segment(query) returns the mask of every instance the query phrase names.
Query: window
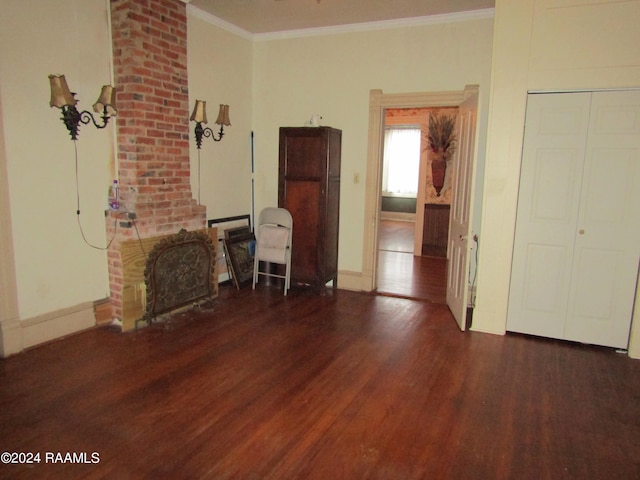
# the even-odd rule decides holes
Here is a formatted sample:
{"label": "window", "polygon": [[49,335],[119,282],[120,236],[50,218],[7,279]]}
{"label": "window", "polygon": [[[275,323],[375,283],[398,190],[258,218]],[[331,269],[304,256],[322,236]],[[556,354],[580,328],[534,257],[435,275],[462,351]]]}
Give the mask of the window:
{"label": "window", "polygon": [[414,126],[408,127],[395,126],[386,128],[384,142],[382,192],[398,195],[417,196],[420,158],[420,148],[421,140],[420,129]]}

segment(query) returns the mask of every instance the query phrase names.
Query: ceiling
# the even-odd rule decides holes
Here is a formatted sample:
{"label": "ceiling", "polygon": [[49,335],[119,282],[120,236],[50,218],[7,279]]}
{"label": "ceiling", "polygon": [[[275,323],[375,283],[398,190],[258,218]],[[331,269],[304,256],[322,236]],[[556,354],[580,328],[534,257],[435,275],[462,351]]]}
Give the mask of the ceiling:
{"label": "ceiling", "polygon": [[183,0],[199,10],[218,18],[252,34],[259,34],[325,27],[333,27],[346,25],[440,15],[493,8],[496,0]]}

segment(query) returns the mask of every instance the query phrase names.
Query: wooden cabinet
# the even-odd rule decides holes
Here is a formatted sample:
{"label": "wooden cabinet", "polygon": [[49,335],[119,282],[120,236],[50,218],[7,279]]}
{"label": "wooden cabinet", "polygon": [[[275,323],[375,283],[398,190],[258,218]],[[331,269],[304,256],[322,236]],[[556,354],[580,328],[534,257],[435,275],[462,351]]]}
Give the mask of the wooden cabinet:
{"label": "wooden cabinet", "polygon": [[320,289],[329,281],[333,281],[333,288],[337,286],[338,240],[340,189],[341,131],[328,127],[281,127],[279,135],[279,169],[278,206],[289,210],[293,218],[292,263],[291,275],[292,285],[306,285]]}
{"label": "wooden cabinet", "polygon": [[449,229],[450,205],[440,204],[425,204],[424,214],[423,233],[422,255],[427,256],[447,258],[447,249]]}

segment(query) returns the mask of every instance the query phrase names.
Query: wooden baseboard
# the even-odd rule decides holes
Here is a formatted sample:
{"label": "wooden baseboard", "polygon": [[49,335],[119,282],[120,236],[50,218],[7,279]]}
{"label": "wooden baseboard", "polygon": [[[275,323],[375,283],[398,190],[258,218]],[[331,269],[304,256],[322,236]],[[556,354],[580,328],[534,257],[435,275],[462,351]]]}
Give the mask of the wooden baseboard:
{"label": "wooden baseboard", "polygon": [[341,289],[355,291],[363,291],[362,284],[362,274],[359,272],[347,271],[343,270],[338,272],[338,288]]}
{"label": "wooden baseboard", "polygon": [[81,304],[28,319],[20,322],[20,331],[22,338],[22,349],[24,349],[52,341],[77,332],[95,327],[95,319],[92,302],[86,302]]}

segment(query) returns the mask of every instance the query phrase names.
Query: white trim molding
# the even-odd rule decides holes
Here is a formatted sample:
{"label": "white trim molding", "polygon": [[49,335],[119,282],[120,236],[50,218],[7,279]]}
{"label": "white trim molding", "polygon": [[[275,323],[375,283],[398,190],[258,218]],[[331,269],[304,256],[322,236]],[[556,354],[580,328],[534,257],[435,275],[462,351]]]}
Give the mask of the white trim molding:
{"label": "white trim molding", "polygon": [[341,25],[261,33],[252,33],[216,16],[189,4],[190,0],[181,0],[186,3],[187,13],[248,40],[257,41],[264,41],[319,36],[378,30],[399,28],[403,28],[459,22],[494,18],[494,8],[476,10],[445,14],[397,19]]}
{"label": "white trim molding", "polygon": [[247,31],[218,17],[211,14],[191,5],[187,3],[186,7],[187,13],[193,16],[211,24],[245,39],[252,40],[254,39],[254,35]]}
{"label": "white trim molding", "polygon": [[338,272],[338,279],[337,284],[339,289],[361,292],[362,277],[362,273],[342,270]]}
{"label": "white trim molding", "polygon": [[494,12],[493,8],[479,10],[462,12],[457,13],[415,17],[397,19],[380,21],[312,28],[277,32],[254,34],[254,39],[258,41],[263,41],[329,35],[399,28],[404,28],[440,24],[450,23],[490,18],[493,18]]}
{"label": "white trim molding", "polygon": [[93,302],[86,302],[81,304],[48,313],[22,321],[15,319],[0,322],[1,357],[6,357],[18,353],[28,348],[51,341],[95,327],[96,321]]}

